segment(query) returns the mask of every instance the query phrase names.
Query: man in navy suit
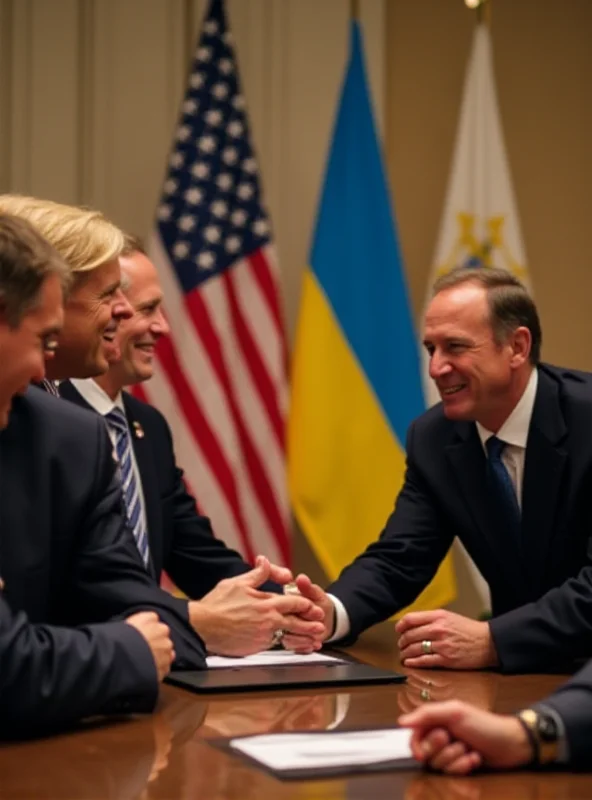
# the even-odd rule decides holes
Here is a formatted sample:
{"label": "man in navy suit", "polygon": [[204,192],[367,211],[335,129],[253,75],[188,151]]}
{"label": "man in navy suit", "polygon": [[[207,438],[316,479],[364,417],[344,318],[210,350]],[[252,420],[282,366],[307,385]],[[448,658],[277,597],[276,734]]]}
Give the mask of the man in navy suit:
{"label": "man in navy suit", "polygon": [[[351,641],[363,630],[407,606],[430,581],[457,535],[491,587],[493,619],[483,623],[443,610],[409,613],[396,625],[402,661],[410,667],[482,668],[496,666],[507,672],[547,670],[589,655],[592,611],[592,375],[540,364],[541,331],[536,308],[524,287],[505,270],[456,270],[438,281],[424,319],[424,345],[430,357],[430,372],[443,400],[412,423],[408,431],[406,477],[394,510],[380,537],[343,572],[326,594],[303,576],[296,579],[301,592],[324,607],[327,640]],[[299,642],[292,636],[285,643],[297,648]]]}
{"label": "man in navy suit", "polygon": [[[60,383],[60,396],[85,407],[89,407],[105,417],[115,449],[120,442],[122,449],[123,473],[129,463],[129,475],[124,476],[124,484],[135,479],[138,485],[139,504],[135,495],[130,498],[139,532],[137,538],[139,549],[144,552],[147,567],[157,581],[164,569],[184,593],[195,600],[188,605],[191,621],[209,651],[227,655],[246,655],[269,647],[276,631],[292,631],[309,650],[318,649],[323,629],[320,610],[300,597],[270,591],[269,579],[283,583],[291,579],[289,571],[271,565],[263,558],[253,571],[240,555],[215,537],[209,520],[197,512],[195,500],[185,489],[182,472],[177,465],[170,430],[165,419],[158,410],[123,391],[124,386],[147,380],[152,376],[155,345],[161,337],[168,334],[168,326],[161,309],[162,291],[156,269],[141,249],[140,243],[130,237],[125,255],[120,258],[124,293],[133,310],[133,317],[121,321],[116,340],[122,356],[113,362],[107,372],[89,380],[74,379]],[[128,458],[118,437],[120,428],[133,444]]]}
{"label": "man in navy suit", "polygon": [[151,585],[140,565],[121,515],[121,500],[108,438],[94,417],[77,409],[66,409],[63,402],[27,385],[45,377],[45,359],[51,359],[63,324],[62,286],[69,284],[69,270],[54,249],[24,220],[0,213],[0,559],[0,737],[43,732],[90,715],[151,710],[156,702],[159,681],[168,673],[174,653],[167,623],[177,628],[175,644],[195,667],[203,664],[203,650],[173,603]]}

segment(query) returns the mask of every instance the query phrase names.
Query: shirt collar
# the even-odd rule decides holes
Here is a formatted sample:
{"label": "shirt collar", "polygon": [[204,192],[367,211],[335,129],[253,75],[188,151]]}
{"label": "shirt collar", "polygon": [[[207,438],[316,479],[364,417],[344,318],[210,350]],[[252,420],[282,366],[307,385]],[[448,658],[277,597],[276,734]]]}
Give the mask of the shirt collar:
{"label": "shirt collar", "polygon": [[483,446],[491,436],[495,435],[501,440],[509,444],[525,449],[537,391],[538,381],[538,369],[533,369],[526,387],[519,401],[509,416],[496,434],[488,430],[478,422],[476,422],[477,431]]}
{"label": "shirt collar", "polygon": [[90,405],[100,414],[104,416],[110,412],[116,407],[125,413],[122,394],[120,391],[114,401],[106,393],[91,377],[86,379],[71,379],[71,383],[89,405]]}

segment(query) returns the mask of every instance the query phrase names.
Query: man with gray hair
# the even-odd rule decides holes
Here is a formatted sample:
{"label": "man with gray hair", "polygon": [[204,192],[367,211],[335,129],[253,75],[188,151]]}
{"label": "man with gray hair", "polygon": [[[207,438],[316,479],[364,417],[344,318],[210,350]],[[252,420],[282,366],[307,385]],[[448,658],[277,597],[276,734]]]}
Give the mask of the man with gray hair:
{"label": "man with gray hair", "polygon": [[380,538],[346,568],[326,593],[303,577],[296,578],[300,591],[325,609],[326,640],[350,642],[365,628],[394,614],[412,602],[432,578],[457,535],[490,585],[493,615],[491,621],[477,621],[443,609],[408,613],[396,624],[401,658],[406,667],[469,669],[498,667],[507,672],[541,671],[561,667],[588,655],[592,623],[592,375],[540,363],[541,329],[536,307],[522,283],[504,269],[458,269],[442,277],[436,284],[424,321],[423,343],[429,357],[430,374],[443,400],[412,423],[407,434],[405,482]]}

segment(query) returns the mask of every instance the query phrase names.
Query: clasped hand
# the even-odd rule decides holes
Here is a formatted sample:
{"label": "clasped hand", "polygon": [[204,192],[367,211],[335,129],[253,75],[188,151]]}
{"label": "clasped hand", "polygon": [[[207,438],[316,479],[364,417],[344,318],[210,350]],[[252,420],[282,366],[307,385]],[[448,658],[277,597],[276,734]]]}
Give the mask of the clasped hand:
{"label": "clasped hand", "polygon": [[190,602],[189,611],[192,625],[204,641],[209,652],[229,656],[246,656],[269,648],[276,630],[286,631],[286,639],[293,635],[302,643],[308,653],[321,647],[325,630],[323,609],[309,598],[295,594],[281,594],[261,591],[258,587],[270,580],[283,585],[293,580],[291,572],[287,569],[273,565],[264,557],[259,556],[254,569],[242,575],[220,581],[215,588],[200,600]]}

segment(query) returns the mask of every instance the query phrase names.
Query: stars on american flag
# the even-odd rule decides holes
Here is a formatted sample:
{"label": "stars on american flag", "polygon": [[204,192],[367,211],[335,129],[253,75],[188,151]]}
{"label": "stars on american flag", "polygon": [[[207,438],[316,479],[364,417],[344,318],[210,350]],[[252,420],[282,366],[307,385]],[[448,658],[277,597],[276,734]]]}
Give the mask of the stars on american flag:
{"label": "stars on american flag", "polygon": [[182,104],[181,121],[176,132],[175,145],[169,159],[169,175],[164,186],[163,198],[157,213],[161,233],[168,250],[174,257],[177,270],[185,289],[190,290],[209,277],[229,267],[244,255],[260,247],[269,240],[270,232],[265,211],[261,204],[257,164],[250,142],[244,99],[239,86],[231,36],[224,31],[216,20],[206,20],[195,56],[187,92]]}

